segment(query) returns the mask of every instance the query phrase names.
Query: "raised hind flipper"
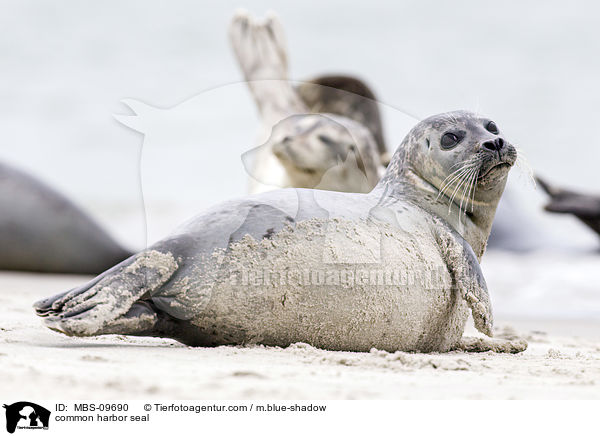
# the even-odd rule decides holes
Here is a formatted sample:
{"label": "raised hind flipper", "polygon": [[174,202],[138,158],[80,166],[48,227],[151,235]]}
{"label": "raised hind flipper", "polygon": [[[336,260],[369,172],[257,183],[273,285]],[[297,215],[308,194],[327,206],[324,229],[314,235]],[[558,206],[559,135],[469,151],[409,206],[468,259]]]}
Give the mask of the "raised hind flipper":
{"label": "raised hind flipper", "polygon": [[34,306],[38,314],[45,318],[44,323],[51,329],[72,336],[88,336],[115,333],[124,334],[135,334],[150,329],[157,319],[157,314],[142,301],[144,297],[149,297],[168,281],[178,267],[172,254],[151,250],[140,253],[99,276],[87,284],[63,294],[38,302]]}
{"label": "raised hind flipper", "polygon": [[229,34],[234,53],[257,105],[263,117],[263,121],[271,126],[280,120],[292,114],[309,112],[308,110],[288,80],[288,65],[285,42],[282,25],[274,14],[270,14],[263,20],[256,19],[245,11],[238,11],[230,24]]}

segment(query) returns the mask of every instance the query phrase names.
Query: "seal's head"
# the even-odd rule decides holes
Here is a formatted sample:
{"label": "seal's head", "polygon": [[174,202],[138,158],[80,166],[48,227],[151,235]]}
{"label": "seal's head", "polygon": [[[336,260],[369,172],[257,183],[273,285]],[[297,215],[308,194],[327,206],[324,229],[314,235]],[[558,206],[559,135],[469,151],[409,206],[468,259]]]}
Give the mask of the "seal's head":
{"label": "seal's head", "polygon": [[274,126],[267,144],[285,169],[292,186],[351,192],[370,192],[379,180],[381,165],[376,145],[370,132],[358,123],[330,114],[298,114],[284,119]]}
{"label": "seal's head", "polygon": [[487,240],[496,208],[505,186],[508,173],[517,158],[517,150],[506,139],[495,122],[489,118],[465,111],[456,111],[430,117],[422,121],[411,130],[394,156],[382,184],[396,183],[404,187],[403,192],[419,191],[411,197],[421,205],[443,217],[464,236],[475,226],[479,231],[478,238],[483,240],[483,248]]}
{"label": "seal's head", "polygon": [[[467,188],[465,194],[459,193],[454,197],[459,199],[468,194],[475,195],[475,200],[490,196],[485,194],[491,191],[491,196],[499,200],[509,170],[516,160],[517,154],[516,150],[506,139],[495,122],[489,118],[463,111],[458,111],[430,117],[420,123],[411,131],[408,147],[411,149],[404,164],[409,166],[426,181],[434,186],[443,194],[455,192],[452,188]],[[484,201],[493,201],[494,198],[485,198]]]}

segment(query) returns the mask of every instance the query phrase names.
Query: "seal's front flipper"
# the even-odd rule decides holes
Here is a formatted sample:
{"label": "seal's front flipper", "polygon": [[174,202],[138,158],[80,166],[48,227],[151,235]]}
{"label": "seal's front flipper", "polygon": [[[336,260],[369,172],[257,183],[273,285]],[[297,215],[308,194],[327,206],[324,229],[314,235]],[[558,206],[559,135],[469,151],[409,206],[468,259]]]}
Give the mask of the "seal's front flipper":
{"label": "seal's front flipper", "polygon": [[470,245],[459,235],[438,234],[439,244],[442,248],[442,255],[454,280],[454,284],[471,310],[475,326],[479,331],[488,336],[492,337],[493,319],[492,309],[486,283],[477,258]]}
{"label": "seal's front flipper", "polygon": [[172,254],[151,250],[134,256],[91,282],[79,288],[57,297],[36,303],[35,307],[39,315],[45,318],[44,322],[49,328],[71,336],[89,336],[112,333],[135,334],[137,330],[149,329],[155,316],[140,300],[146,296],[150,296],[169,280],[178,267]]}
{"label": "seal's front flipper", "polygon": [[522,339],[511,340],[488,338],[462,337],[456,349],[461,351],[470,352],[484,352],[491,351],[499,353],[509,353],[513,354],[522,352],[526,350],[528,345],[526,341]]}
{"label": "seal's front flipper", "polygon": [[475,326],[478,330],[489,337],[493,336],[492,330],[493,326],[493,317],[490,299],[486,283],[478,260],[469,244],[463,240],[463,251],[462,268],[457,269],[457,284],[462,296],[471,310]]}

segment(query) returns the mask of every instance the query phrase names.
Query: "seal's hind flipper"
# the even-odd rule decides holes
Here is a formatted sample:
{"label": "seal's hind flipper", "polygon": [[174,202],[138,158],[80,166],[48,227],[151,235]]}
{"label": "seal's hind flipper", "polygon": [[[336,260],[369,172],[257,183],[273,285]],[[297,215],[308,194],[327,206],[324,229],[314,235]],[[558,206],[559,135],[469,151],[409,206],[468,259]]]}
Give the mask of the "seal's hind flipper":
{"label": "seal's hind flipper", "polygon": [[536,176],[537,182],[550,197],[551,201],[545,208],[547,211],[559,213],[571,213],[579,217],[593,217],[600,218],[600,197],[592,195],[580,193],[555,187]]}
{"label": "seal's hind flipper", "polygon": [[125,265],[129,264],[129,258],[99,275],[92,280],[83,285],[70,290],[47,298],[36,302],[33,306],[39,316],[43,317],[48,316],[60,308],[66,301],[75,297],[87,291],[95,285],[105,277],[121,269]]}
{"label": "seal's hind flipper", "polygon": [[230,23],[229,34],[231,44],[239,64],[247,80],[253,80],[276,79],[287,80],[287,69],[288,65],[285,39],[282,26],[276,15],[270,14],[264,19],[260,20],[252,16],[247,11],[239,10]]}
{"label": "seal's hind flipper", "polygon": [[141,299],[157,291],[177,270],[178,266],[172,254],[151,250],[139,254],[118,265],[87,284],[61,295],[37,302],[34,306],[38,314],[45,318],[44,322],[49,328],[71,336],[88,336],[112,333],[135,334],[135,329],[146,329],[150,327],[154,315],[142,305]]}
{"label": "seal's hind flipper", "polygon": [[309,112],[304,104],[288,80],[288,64],[286,46],[282,25],[277,17],[273,14],[268,15],[265,19],[260,20],[253,17],[245,11],[238,11],[232,20],[229,30],[230,41],[236,58],[263,118],[263,122],[271,128],[273,124],[292,114]]}
{"label": "seal's hind flipper", "polygon": [[546,211],[557,213],[565,213],[572,214],[593,230],[600,235],[600,197],[592,195],[579,193],[555,187],[536,176],[536,181],[551,198],[550,202],[544,207]]}

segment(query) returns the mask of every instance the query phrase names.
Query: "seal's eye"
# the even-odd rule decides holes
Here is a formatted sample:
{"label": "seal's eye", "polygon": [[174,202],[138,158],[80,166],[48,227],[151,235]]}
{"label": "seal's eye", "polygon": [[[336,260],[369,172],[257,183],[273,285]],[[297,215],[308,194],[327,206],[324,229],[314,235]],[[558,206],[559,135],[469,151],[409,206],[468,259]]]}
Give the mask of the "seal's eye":
{"label": "seal's eye", "polygon": [[452,133],[446,133],[442,136],[441,140],[441,144],[442,148],[447,149],[453,148],[453,147],[457,145],[460,140],[459,138],[456,134]]}
{"label": "seal's eye", "polygon": [[325,135],[318,135],[318,139],[323,143],[326,145],[331,146],[335,145],[335,141],[329,137]]}
{"label": "seal's eye", "polygon": [[492,121],[491,121],[487,123],[486,128],[489,132],[494,134],[498,134],[499,132],[497,125]]}

